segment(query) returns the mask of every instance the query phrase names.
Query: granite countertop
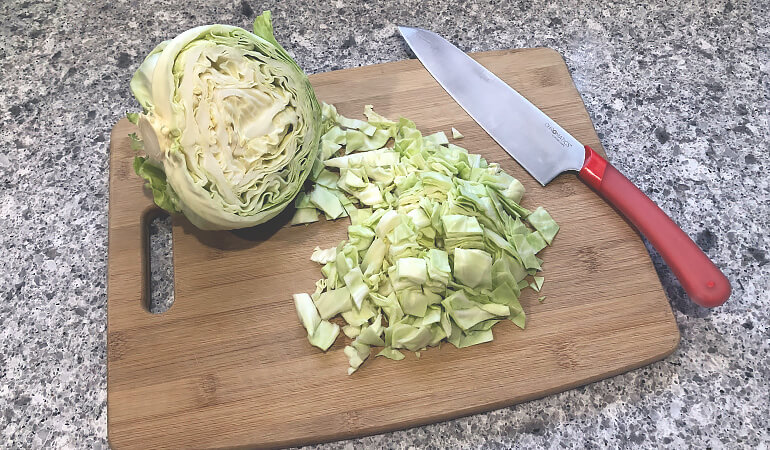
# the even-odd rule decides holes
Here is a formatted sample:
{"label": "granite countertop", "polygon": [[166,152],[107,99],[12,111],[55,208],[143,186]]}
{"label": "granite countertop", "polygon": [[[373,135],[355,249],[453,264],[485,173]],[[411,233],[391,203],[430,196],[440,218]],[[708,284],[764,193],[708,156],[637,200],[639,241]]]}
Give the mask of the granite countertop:
{"label": "granite countertop", "polygon": [[248,27],[258,11],[272,9],[278,38],[309,73],[409,58],[395,24],[422,26],[439,32],[467,51],[546,46],[562,52],[611,161],[666,211],[703,247],[733,283],[733,296],[725,306],[710,311],[692,305],[655,252],[653,258],[681,331],[681,344],[672,356],[649,366],[577,389],[501,410],[414,429],[322,446],[330,448],[478,447],[614,447],[640,444],[647,447],[766,447],[770,440],[770,377],[768,319],[770,307],[770,175],[770,129],[770,3],[766,0],[611,2],[572,2],[562,5],[541,0],[513,2],[329,1],[311,7],[300,1],[116,1],[93,7],[86,2],[38,2],[7,0],[0,6],[0,121],[0,249],[0,448],[106,448],[106,295],[108,144],[110,128],[125,112],[138,109],[128,90],[128,80],[142,59],[156,44],[194,25],[218,22]]}

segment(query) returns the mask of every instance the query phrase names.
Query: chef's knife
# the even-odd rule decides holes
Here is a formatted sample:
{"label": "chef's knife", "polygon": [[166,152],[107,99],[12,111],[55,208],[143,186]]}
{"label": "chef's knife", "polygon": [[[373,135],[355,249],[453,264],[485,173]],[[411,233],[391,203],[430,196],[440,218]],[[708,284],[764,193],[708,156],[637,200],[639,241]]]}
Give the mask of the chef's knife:
{"label": "chef's knife", "polygon": [[713,307],[723,304],[732,291],[726,277],[688,236],[651,200],[632,183],[590,147],[581,143],[529,101],[484,67],[437,34],[420,28],[399,27],[400,32],[423,65],[460,106],[526,170],[544,186],[559,174],[566,171],[577,171],[579,178],[592,188],[626,217],[654,246],[672,270],[691,299],[700,306]]}

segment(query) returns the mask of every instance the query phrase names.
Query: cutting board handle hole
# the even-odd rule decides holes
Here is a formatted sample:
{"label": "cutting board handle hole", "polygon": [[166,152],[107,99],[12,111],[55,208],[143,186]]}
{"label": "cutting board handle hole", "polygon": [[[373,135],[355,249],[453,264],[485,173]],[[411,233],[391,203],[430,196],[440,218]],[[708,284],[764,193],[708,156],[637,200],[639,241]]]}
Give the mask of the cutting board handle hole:
{"label": "cutting board handle hole", "polygon": [[175,300],[174,289],[173,242],[172,235],[172,219],[169,214],[162,211],[153,209],[147,213],[144,219],[145,243],[146,279],[145,307],[151,314],[162,314],[170,309]]}

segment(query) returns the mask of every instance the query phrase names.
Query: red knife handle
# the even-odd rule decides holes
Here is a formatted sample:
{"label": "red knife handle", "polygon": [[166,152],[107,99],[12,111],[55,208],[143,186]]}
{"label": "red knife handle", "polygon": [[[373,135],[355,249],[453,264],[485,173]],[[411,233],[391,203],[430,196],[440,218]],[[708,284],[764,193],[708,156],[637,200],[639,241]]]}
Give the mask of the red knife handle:
{"label": "red knife handle", "polygon": [[648,240],[660,254],[678,279],[692,301],[699,305],[711,308],[722,304],[730,297],[731,289],[729,281],[700,248],[661,209],[630,181],[589,146],[585,146],[586,156],[584,164],[579,173],[579,177],[626,217]]}

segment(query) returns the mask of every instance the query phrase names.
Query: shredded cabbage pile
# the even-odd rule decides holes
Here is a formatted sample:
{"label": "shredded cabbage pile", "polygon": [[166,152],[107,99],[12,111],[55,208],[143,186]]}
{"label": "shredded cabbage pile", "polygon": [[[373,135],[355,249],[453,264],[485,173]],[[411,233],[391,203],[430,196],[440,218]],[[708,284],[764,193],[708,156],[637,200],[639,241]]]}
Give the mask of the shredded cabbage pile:
{"label": "shredded cabbage pile", "polygon": [[460,349],[493,340],[492,327],[505,318],[524,329],[526,317],[518,298],[522,289],[529,287],[540,292],[544,278],[535,275],[541,268],[542,260],[535,255],[552,242],[560,228],[542,206],[532,211],[520,206],[525,187],[494,163],[449,142],[444,132],[423,136],[412,121],[403,118],[394,122],[375,113],[369,104],[365,109],[366,121],[342,117],[331,104],[322,105],[323,122],[320,154],[311,172],[312,190],[298,194],[293,225],[318,221],[319,209],[328,220],[349,217],[348,240],[329,250],[317,248],[310,258],[322,265],[323,278],[316,283],[315,293],[294,295],[299,318],[306,329],[310,343],[326,351],[339,335],[340,327],[328,320],[340,314],[345,321],[342,332],[354,341],[343,349],[351,364],[347,372],[352,375],[370,355],[372,347],[383,347],[376,355],[396,360],[404,359],[403,350],[418,352],[446,340]]}

